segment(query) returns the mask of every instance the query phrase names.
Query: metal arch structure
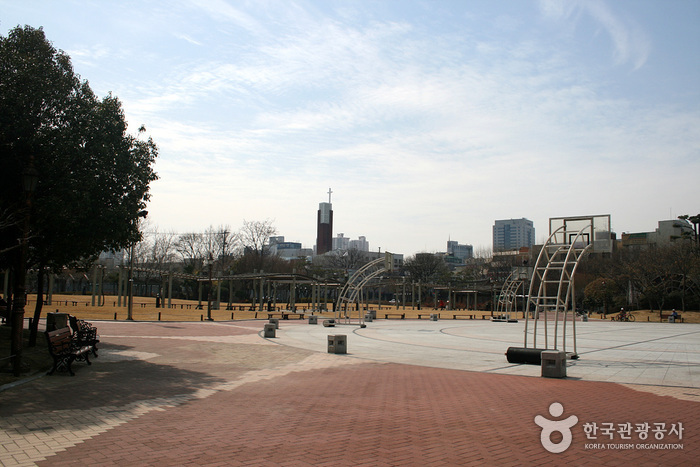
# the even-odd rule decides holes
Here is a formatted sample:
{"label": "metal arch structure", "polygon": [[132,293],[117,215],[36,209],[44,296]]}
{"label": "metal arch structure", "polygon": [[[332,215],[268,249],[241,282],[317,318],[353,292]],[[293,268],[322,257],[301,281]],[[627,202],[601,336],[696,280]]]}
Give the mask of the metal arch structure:
{"label": "metal arch structure", "polygon": [[511,313],[517,310],[517,305],[518,291],[520,290],[523,295],[525,292],[525,284],[527,280],[527,273],[522,271],[518,268],[513,270],[506,280],[501,290],[497,305],[497,321],[518,322],[515,318],[511,319]]}
{"label": "metal arch structure", "polygon": [[[356,271],[348,280],[341,290],[338,297],[335,314],[336,320],[339,324],[342,318],[345,324],[351,324],[351,311],[353,310],[348,311],[348,306],[354,303],[357,303],[364,286],[372,280],[381,275],[393,271],[393,255],[387,251],[383,258],[379,258],[368,263]],[[364,312],[360,309],[359,302],[357,307],[358,317],[358,323],[364,326]]]}
{"label": "metal arch structure", "polygon": [[[596,219],[601,219],[604,226],[607,218],[607,237],[609,241],[609,216],[590,216],[585,217],[550,219],[550,235],[538,255],[529,289],[524,340],[524,347],[528,348],[530,332],[532,336],[532,348],[537,349],[538,323],[543,318],[544,346],[539,348],[561,350],[568,353],[571,358],[578,358],[576,343],[575,307],[575,291],[574,276],[582,258],[593,249],[597,241],[599,251],[607,251],[608,245],[602,231],[596,225]],[[567,325],[571,323],[573,343],[573,352],[567,352]],[[553,339],[550,341],[549,330],[553,326]],[[553,313],[553,325],[549,321]],[[530,330],[530,320],[534,322]],[[552,229],[553,220],[557,221]]]}

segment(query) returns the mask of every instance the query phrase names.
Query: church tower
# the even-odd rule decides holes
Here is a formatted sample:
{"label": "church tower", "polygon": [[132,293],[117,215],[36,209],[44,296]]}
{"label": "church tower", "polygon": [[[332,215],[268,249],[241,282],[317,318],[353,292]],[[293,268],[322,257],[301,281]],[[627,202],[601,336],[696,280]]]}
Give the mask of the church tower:
{"label": "church tower", "polygon": [[331,199],[332,190],[329,187],[329,199],[328,203],[323,202],[319,204],[319,209],[317,215],[317,230],[316,253],[319,256],[332,250],[332,236],[333,214]]}

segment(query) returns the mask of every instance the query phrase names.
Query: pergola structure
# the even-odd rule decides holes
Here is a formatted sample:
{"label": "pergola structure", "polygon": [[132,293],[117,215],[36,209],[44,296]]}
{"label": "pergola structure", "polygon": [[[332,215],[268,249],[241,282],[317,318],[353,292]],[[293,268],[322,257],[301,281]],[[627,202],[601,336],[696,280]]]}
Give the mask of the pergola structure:
{"label": "pergola structure", "polygon": [[[268,306],[277,306],[277,292],[278,286],[283,285],[289,287],[290,300],[289,305],[292,310],[296,307],[296,287],[302,284],[311,285],[312,291],[312,302],[311,306],[314,311],[319,311],[328,304],[328,289],[340,287],[339,283],[322,280],[304,274],[292,273],[251,273],[221,276],[205,276],[188,274],[170,271],[164,271],[150,268],[134,267],[135,271],[150,273],[161,276],[163,295],[163,307],[171,309],[173,279],[178,278],[196,281],[198,285],[198,308],[203,308],[202,299],[204,284],[211,282],[216,289],[216,296],[214,300],[213,309],[221,309],[221,284],[229,282],[229,290],[233,290],[233,282],[238,281],[253,281],[254,305],[257,310],[263,310],[265,306],[265,298],[267,297]],[[118,306],[126,306],[126,286],[122,284],[127,276],[120,271]],[[229,293],[228,301],[226,309],[232,309],[233,303],[233,294]],[[325,294],[321,293],[325,290]]]}

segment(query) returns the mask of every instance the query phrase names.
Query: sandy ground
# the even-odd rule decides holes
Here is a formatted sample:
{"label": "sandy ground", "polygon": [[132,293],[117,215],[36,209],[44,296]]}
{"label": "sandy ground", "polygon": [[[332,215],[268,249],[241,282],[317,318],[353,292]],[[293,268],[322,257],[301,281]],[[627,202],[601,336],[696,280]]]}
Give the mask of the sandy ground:
{"label": "sandy ground", "polygon": [[[51,304],[44,304],[42,311],[42,319],[50,312],[68,313],[82,319],[109,320],[123,320],[127,318],[127,309],[124,303],[119,308],[117,296],[105,296],[103,306],[91,306],[91,295],[54,295]],[[207,318],[207,302],[203,302],[202,309],[197,309],[198,301],[173,299],[170,308],[156,308],[156,299],[152,297],[135,297],[132,314],[133,319],[139,321],[199,321]],[[456,313],[458,319],[465,319],[467,314],[475,316],[476,320],[491,316],[491,311],[457,310],[435,310],[429,307],[417,308],[384,304],[380,307],[376,304],[370,304],[370,309],[375,310],[379,319],[384,318],[384,314],[393,313],[405,314],[406,319],[428,318],[430,313],[439,312],[441,319],[452,319]],[[235,303],[232,310],[227,310],[227,303],[222,303],[220,310],[212,310],[212,319],[216,321],[255,319],[266,319],[268,315],[249,310],[250,303]],[[660,322],[659,311],[639,310],[633,312],[636,322]],[[686,323],[700,323],[700,311],[688,311],[680,314]],[[36,301],[36,295],[28,295],[29,303],[26,309],[25,317],[32,317]],[[310,311],[310,304],[297,303],[297,311]],[[319,315],[326,317],[334,317],[334,312],[324,312]],[[591,319],[602,319],[603,315],[596,313],[591,315]],[[278,302],[277,308],[285,309],[286,305]],[[518,313],[517,318],[523,319],[522,313]],[[617,314],[610,314],[607,319],[613,318]],[[670,310],[664,310],[664,314],[670,314]],[[333,307],[329,302],[328,307]]]}

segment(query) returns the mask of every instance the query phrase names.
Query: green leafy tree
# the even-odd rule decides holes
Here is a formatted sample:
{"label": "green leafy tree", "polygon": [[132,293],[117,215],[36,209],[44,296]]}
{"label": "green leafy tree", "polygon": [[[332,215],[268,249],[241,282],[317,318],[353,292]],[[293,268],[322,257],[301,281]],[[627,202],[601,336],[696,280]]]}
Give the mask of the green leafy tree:
{"label": "green leafy tree", "polygon": [[[85,81],[75,74],[69,56],[58,50],[46,39],[43,30],[26,26],[13,28],[7,37],[0,37],[0,209],[20,214],[15,218],[26,219],[19,174],[33,167],[39,177],[37,187],[31,198],[29,233],[29,263],[43,271],[45,267],[57,269],[80,259],[97,255],[100,251],[123,248],[140,239],[137,218],[149,199],[149,184],[158,178],[152,168],[157,154],[157,147],[151,139],[141,139],[142,127],[136,137],[127,133],[127,125],[120,101],[111,95],[99,100]],[[0,257],[0,265],[17,267],[18,259],[17,248],[12,249],[24,228],[21,222],[16,223],[0,231],[0,251],[11,249]],[[38,300],[35,318],[40,314],[42,300]]]}
{"label": "green leafy tree", "polygon": [[615,280],[608,278],[598,278],[587,285],[584,290],[584,306],[589,307],[602,307],[606,316],[610,312],[620,311],[613,305],[616,305],[615,298],[622,295],[624,291]]}
{"label": "green leafy tree", "polygon": [[424,284],[440,284],[447,283],[450,277],[450,271],[442,257],[439,255],[427,253],[419,253],[414,256],[407,259],[404,263],[404,268],[410,275],[412,281],[416,282],[420,282]]}

